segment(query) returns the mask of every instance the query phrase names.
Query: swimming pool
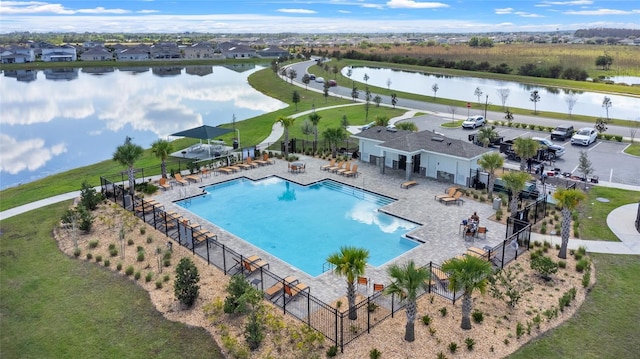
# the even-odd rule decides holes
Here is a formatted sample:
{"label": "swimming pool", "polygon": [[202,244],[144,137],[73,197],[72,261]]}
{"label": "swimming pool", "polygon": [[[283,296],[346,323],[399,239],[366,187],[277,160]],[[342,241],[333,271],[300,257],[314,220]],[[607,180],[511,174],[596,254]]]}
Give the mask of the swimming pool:
{"label": "swimming pool", "polygon": [[312,276],[321,275],[328,255],[337,252],[342,245],[354,246],[368,249],[370,253],[368,264],[378,266],[417,246],[416,242],[402,236],[418,226],[414,223],[379,212],[378,208],[395,201],[390,198],[373,194],[335,181],[327,180],[304,186],[276,177],[270,177],[257,181],[242,178],[206,187],[206,194],[186,201],[176,202],[182,207],[305,272]]}

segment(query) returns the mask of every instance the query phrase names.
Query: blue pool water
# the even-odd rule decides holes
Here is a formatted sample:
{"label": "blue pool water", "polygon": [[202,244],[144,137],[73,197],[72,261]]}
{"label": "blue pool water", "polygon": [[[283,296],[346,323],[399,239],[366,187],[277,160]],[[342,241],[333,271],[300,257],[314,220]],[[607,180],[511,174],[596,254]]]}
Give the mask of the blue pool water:
{"label": "blue pool water", "polygon": [[328,255],[337,252],[341,246],[353,246],[368,249],[370,253],[368,263],[377,267],[417,246],[417,242],[404,238],[404,234],[415,228],[416,224],[379,212],[378,208],[395,201],[389,198],[376,195],[333,181],[327,180],[308,186],[303,186],[275,177],[257,181],[239,179],[206,187],[207,194],[177,203],[182,207],[307,273],[313,277],[321,274]]}

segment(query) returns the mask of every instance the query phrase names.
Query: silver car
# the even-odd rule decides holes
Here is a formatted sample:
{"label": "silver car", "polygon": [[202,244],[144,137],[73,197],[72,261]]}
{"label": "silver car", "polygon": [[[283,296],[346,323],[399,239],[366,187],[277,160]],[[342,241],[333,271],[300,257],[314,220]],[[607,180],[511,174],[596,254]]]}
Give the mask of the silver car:
{"label": "silver car", "polygon": [[470,128],[475,129],[476,127],[480,127],[484,125],[485,121],[483,116],[477,116],[475,117],[471,117],[466,120],[462,123],[462,127],[465,128]]}
{"label": "silver car", "polygon": [[581,128],[572,136],[571,141],[572,145],[576,144],[585,146],[589,146],[590,144],[595,142],[597,137],[597,131],[593,128]]}

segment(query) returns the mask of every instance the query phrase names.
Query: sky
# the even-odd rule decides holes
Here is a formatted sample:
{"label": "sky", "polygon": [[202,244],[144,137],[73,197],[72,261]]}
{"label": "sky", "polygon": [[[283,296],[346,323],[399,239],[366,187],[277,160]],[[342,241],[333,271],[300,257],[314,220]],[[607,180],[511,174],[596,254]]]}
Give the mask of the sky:
{"label": "sky", "polygon": [[427,1],[417,0],[166,0],[113,0],[17,1],[0,0],[0,33],[19,31],[44,32],[121,32],[139,33],[148,32],[173,33],[191,32],[224,33],[455,33],[560,31],[600,27],[640,29],[640,0],[570,0],[566,1],[544,0],[533,1],[519,0],[504,1],[480,0]]}

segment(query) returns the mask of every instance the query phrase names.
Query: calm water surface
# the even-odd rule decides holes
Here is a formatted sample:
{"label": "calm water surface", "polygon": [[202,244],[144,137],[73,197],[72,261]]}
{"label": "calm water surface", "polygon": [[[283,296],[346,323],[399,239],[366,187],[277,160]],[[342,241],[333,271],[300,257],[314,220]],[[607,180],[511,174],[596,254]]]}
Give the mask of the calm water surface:
{"label": "calm water surface", "polygon": [[[567,98],[572,91],[577,98],[572,110],[573,114],[585,115],[599,117],[605,117],[606,113],[602,105],[605,96],[609,97],[613,104],[609,109],[609,117],[628,120],[640,121],[640,98],[634,97],[582,91],[573,91],[555,88],[530,85],[513,82],[467,77],[460,77],[394,70],[381,68],[363,67],[353,67],[351,79],[362,82],[366,73],[369,77],[367,83],[379,87],[387,88],[387,81],[391,81],[390,89],[429,96],[435,95],[432,89],[434,84],[438,84],[437,97],[466,101],[475,104],[479,102],[484,104],[488,97],[488,103],[495,105],[503,105],[498,89],[510,89],[505,105],[512,108],[534,109],[534,104],[530,100],[530,95],[533,90],[538,90],[541,98],[537,105],[537,111],[548,111],[562,113],[568,113]],[[480,99],[475,95],[475,90],[478,86],[482,92]],[[345,77],[348,70],[345,66],[342,72]]]}
{"label": "calm water surface", "polygon": [[180,131],[205,124],[214,126],[232,121],[234,115],[238,121],[283,108],[286,104],[266,96],[252,88],[246,80],[249,75],[263,68],[252,64],[222,66],[185,66],[144,68],[66,69],[35,71],[4,71],[0,79],[0,187],[4,188],[103,160],[110,159],[117,146],[123,143],[126,136],[133,137],[133,142],[146,148],[154,141]]}

